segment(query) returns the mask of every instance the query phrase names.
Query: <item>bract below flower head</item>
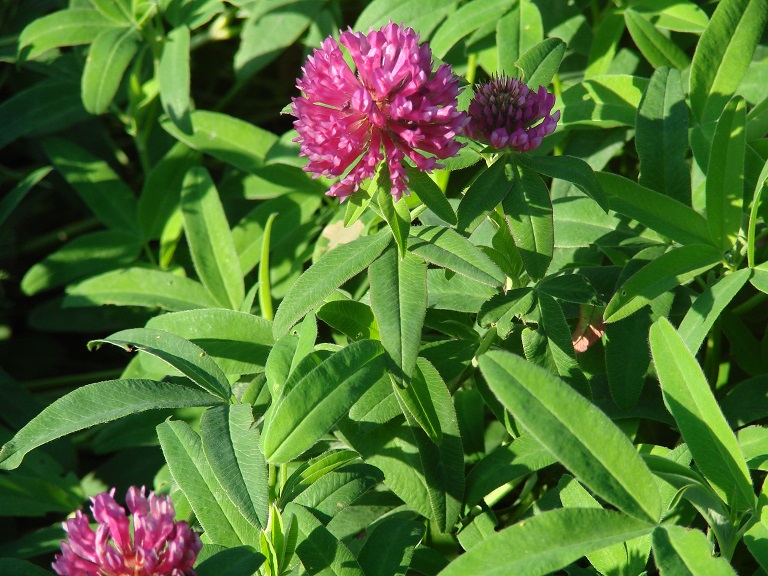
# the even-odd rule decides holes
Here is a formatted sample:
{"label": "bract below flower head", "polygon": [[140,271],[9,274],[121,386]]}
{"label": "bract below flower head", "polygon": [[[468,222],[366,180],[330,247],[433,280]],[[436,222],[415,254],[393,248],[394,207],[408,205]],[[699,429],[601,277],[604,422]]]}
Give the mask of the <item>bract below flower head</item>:
{"label": "bract below flower head", "polygon": [[114,488],[93,498],[91,510],[98,525],[96,532],[91,528],[88,517],[78,510],[74,518],[69,518],[63,525],[68,538],[61,545],[62,554],[56,556],[52,567],[59,576],[195,576],[193,565],[202,546],[199,536],[191,530],[187,523],[174,521],[175,511],[169,497],[150,492],[148,499],[144,493],[144,488],[131,487],[128,491],[126,502],[133,521],[133,528],[131,532],[131,521],[126,512],[114,499]]}
{"label": "bract below flower head", "polygon": [[[386,161],[392,185],[391,193],[397,199],[407,191],[407,178],[403,162],[406,157],[420,170],[427,171],[437,167],[436,160],[454,156],[463,145],[455,141],[467,120],[466,114],[457,110],[459,80],[448,65],[443,64],[433,73],[431,50],[427,44],[419,45],[419,35],[412,29],[391,23],[379,30],[366,33],[348,31],[341,33],[339,42],[329,36],[308,60],[296,85],[304,94],[293,99],[292,108],[302,154],[310,159],[304,170],[320,175],[342,178],[326,194],[343,198],[355,192],[364,179],[372,177],[381,161]],[[341,45],[346,49],[357,71],[352,70],[344,59]]]}
{"label": "bract below flower head", "polygon": [[479,86],[469,106],[470,120],[466,130],[467,134],[474,139],[487,143],[499,150],[509,149],[521,152],[527,152],[539,147],[542,143],[543,137],[553,133],[560,118],[560,111],[550,114],[556,98],[541,85],[535,93],[519,79],[499,76]]}

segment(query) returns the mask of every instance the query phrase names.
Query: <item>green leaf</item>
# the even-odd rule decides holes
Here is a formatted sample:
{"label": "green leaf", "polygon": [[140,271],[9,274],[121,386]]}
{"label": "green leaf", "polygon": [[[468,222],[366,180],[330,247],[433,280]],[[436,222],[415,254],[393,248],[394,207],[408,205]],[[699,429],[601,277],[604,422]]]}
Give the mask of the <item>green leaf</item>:
{"label": "green leaf", "polygon": [[0,227],[3,223],[28,193],[35,186],[51,172],[52,168],[46,166],[33,171],[20,180],[17,185],[0,200]]}
{"label": "green leaf", "polygon": [[244,286],[238,258],[228,223],[216,189],[206,169],[202,167],[194,167],[187,172],[181,194],[181,206],[185,231],[195,268],[201,280],[221,305],[237,310],[244,297]]}
{"label": "green leaf", "polygon": [[94,9],[69,9],[55,12],[37,19],[28,24],[20,34],[18,43],[20,60],[32,60],[41,54],[54,48],[65,46],[72,46],[92,43],[102,32],[115,29],[118,25]]}
{"label": "green leaf", "polygon": [[260,433],[255,425],[251,405],[240,404],[211,408],[204,413],[200,423],[203,450],[213,472],[222,488],[244,518],[257,529],[266,529],[269,518],[269,508],[268,495],[269,490],[266,460],[259,450]]}
{"label": "green leaf", "polygon": [[0,572],[7,574],[12,574],[15,576],[50,576],[50,572],[36,565],[26,561],[14,558],[0,558]]}
{"label": "green leaf", "polygon": [[135,236],[118,231],[101,231],[80,236],[69,242],[30,268],[24,276],[20,285],[23,292],[29,296],[54,287],[63,285],[81,278],[99,274],[129,264],[134,261],[141,251],[141,244]]}
{"label": "green leaf", "polygon": [[[322,197],[314,193],[296,191],[260,203],[243,217],[232,229],[232,235],[243,273],[247,275],[261,260],[261,250],[266,224],[271,214],[278,214],[273,223],[270,239],[270,250],[273,260],[284,258],[295,258],[294,254],[306,224],[312,222],[314,215],[322,203]],[[350,201],[355,198],[355,193]]]}
{"label": "green leaf", "polygon": [[366,539],[358,555],[357,559],[366,576],[405,576],[411,561],[415,548],[423,538],[425,529],[424,525],[416,521],[398,518],[390,518],[385,520],[376,526]]}
{"label": "green leaf", "polygon": [[188,134],[192,134],[193,130],[190,112],[190,32],[188,26],[180,26],[172,30],[167,34],[163,43],[157,69],[161,103],[165,112],[178,129]]}
{"label": "green leaf", "polygon": [[381,340],[378,326],[373,312],[370,306],[353,300],[334,300],[326,303],[317,310],[317,317],[333,328],[341,332],[352,340],[368,339]]}
{"label": "green leaf", "polygon": [[495,323],[499,336],[504,340],[512,330],[513,319],[529,313],[536,303],[535,295],[533,289],[526,287],[509,290],[505,293],[496,294],[484,303],[478,313],[478,323],[484,327]]}
{"label": "green leaf", "polygon": [[90,2],[99,12],[119,25],[124,26],[129,26],[135,23],[132,4],[132,0],[90,0]]}
{"label": "green leaf", "polygon": [[257,545],[259,538],[259,531],[244,518],[241,512],[222,489],[206,457],[200,436],[186,422],[169,420],[157,426],[158,438],[172,477],[188,501],[208,540],[215,544],[231,547],[242,544]]}
{"label": "green leaf", "polygon": [[431,263],[492,287],[499,287],[504,284],[505,276],[495,263],[478,248],[468,240],[450,228],[445,228],[437,226],[412,227],[411,232],[412,237],[409,244],[409,249]]}
{"label": "green leaf", "polygon": [[277,338],[288,332],[291,327],[308,312],[318,306],[337,288],[371,264],[391,242],[392,237],[388,230],[383,230],[374,235],[361,237],[351,242],[340,245],[324,254],[316,263],[303,273],[287,292],[276,313],[273,326],[273,333]]}
{"label": "green leaf", "polygon": [[243,23],[240,35],[240,44],[233,61],[234,67],[238,81],[244,82],[280,56],[281,52],[296,42],[317,16],[324,3],[313,0],[294,0],[270,9],[256,11]]}
{"label": "green leaf", "polygon": [[692,354],[696,354],[704,341],[713,325],[727,305],[731,302],[752,275],[752,271],[748,269],[742,269],[723,277],[713,284],[709,286],[696,298],[680,324],[678,332]]}
{"label": "green leaf", "polygon": [[488,299],[498,293],[497,288],[493,288],[487,285],[458,274],[454,274],[451,270],[428,269],[427,273],[428,287],[428,307],[443,310],[451,310],[460,312],[477,313]]}
{"label": "green leaf", "polygon": [[499,20],[496,26],[496,38],[498,66],[499,71],[511,76],[517,76],[517,71],[515,65],[520,57],[531,48],[543,41],[543,27],[541,15],[537,6],[531,2],[519,2],[511,11]]}
{"label": "green leaf", "polygon": [[339,513],[343,511],[361,496],[383,481],[383,473],[375,467],[361,462],[354,462],[330,471],[324,474],[291,500],[294,504],[299,504],[309,509],[316,518],[326,525]]}
{"label": "green leaf", "polygon": [[43,141],[43,149],[54,165],[68,183],[72,186],[98,219],[111,229],[138,235],[137,214],[137,206],[135,196],[131,190],[106,162],[92,155],[72,142],[56,138],[50,138]]}
{"label": "green leaf", "polygon": [[521,425],[583,483],[606,501],[634,517],[656,523],[661,515],[661,500],[652,475],[624,433],[599,409],[565,383],[545,370],[507,352],[491,351],[480,357],[479,361],[481,370],[493,392]]}
{"label": "green leaf", "polygon": [[675,69],[659,68],[654,73],[644,93],[637,112],[635,142],[640,162],[639,184],[675,199],[689,207],[691,198],[691,183],[690,170],[684,159],[688,150],[688,111],[685,101],[679,72]]}
{"label": "green leaf", "polygon": [[121,347],[130,352],[136,349],[160,358],[178,370],[206,391],[227,401],[232,396],[228,380],[215,361],[206,355],[202,348],[177,335],[160,330],[141,328],[124,330],[113,334],[107,338],[90,341],[88,345],[89,349],[97,348],[102,344],[106,343]]}
{"label": "green leaf", "polygon": [[472,233],[486,218],[507,196],[517,183],[518,177],[515,164],[505,157],[501,158],[487,169],[482,170],[475,180],[469,186],[460,201],[457,212],[457,231],[463,234]]}
{"label": "green leaf", "polygon": [[177,127],[170,119],[162,120],[160,125],[170,134],[190,147],[212,156],[246,172],[253,172],[264,166],[264,159],[268,151],[279,140],[274,134],[247,122],[222,113],[200,110],[195,110],[191,115],[193,134],[189,135]]}
{"label": "green leaf", "polygon": [[627,27],[636,45],[645,58],[655,69],[665,66],[682,70],[686,69],[691,63],[687,55],[668,37],[657,30],[655,26],[639,13],[631,9],[624,10],[624,17]]}
{"label": "green leaf", "polygon": [[546,294],[538,294],[539,325],[537,328],[527,327],[522,332],[522,344],[525,356],[529,361],[547,369],[554,374],[558,375],[576,390],[587,398],[591,398],[591,389],[576,359],[571,333],[560,305],[554,298]]}
{"label": "green leaf", "polygon": [[19,466],[25,454],[37,447],[68,434],[96,425],[148,410],[217,405],[221,400],[202,391],[176,384],[137,379],[120,379],[85,385],[54,401],[21,429],[0,451],[0,469],[10,470]]}
{"label": "green leaf", "polygon": [[530,277],[535,280],[543,278],[552,260],[554,247],[554,228],[552,207],[547,187],[537,173],[526,169],[522,169],[509,194],[503,200],[502,205],[506,221],[526,270]]}
{"label": "green leaf", "polygon": [[490,22],[494,22],[513,4],[513,0],[477,0],[471,5],[465,5],[448,17],[437,30],[431,40],[430,45],[435,56],[442,59],[454,45],[466,36]]}
{"label": "green leaf", "polygon": [[668,320],[661,318],[651,327],[650,336],[651,351],[666,405],[673,416],[685,441],[689,448],[698,467],[721,498],[737,511],[754,508],[755,498],[748,469],[735,436],[722,413],[699,366],[694,357]]}
{"label": "green leaf", "polygon": [[353,27],[354,30],[378,29],[386,25],[390,22],[403,22],[421,34],[422,39],[426,39],[440,22],[451,12],[455,9],[456,2],[451,0],[374,0],[365,6]]}
{"label": "green leaf", "polygon": [[647,83],[645,78],[627,75],[603,75],[578,83],[564,91],[554,109],[560,109],[562,113],[560,124],[564,126],[571,124],[585,125],[601,127],[634,126],[637,110]]}
{"label": "green leaf", "polygon": [[627,280],[610,300],[604,312],[605,322],[614,322],[625,318],[643,307],[662,294],[686,282],[721,262],[721,254],[717,249],[711,246],[699,244],[692,244],[671,250],[646,265]]}
{"label": "green leaf", "polygon": [[382,216],[389,226],[399,249],[400,256],[404,257],[406,251],[411,220],[410,215],[405,199],[401,198],[396,202],[390,192],[391,188],[391,183],[389,179],[389,173],[386,168],[382,168],[377,178],[376,197],[376,201],[381,211]]}
{"label": "green leaf", "polygon": [[570,182],[591,198],[607,213],[609,205],[608,199],[601,183],[596,174],[587,163],[579,158],[564,155],[558,156],[542,156],[538,157],[521,155],[517,158],[523,166],[546,176]]}
{"label": "green leaf", "polygon": [[624,177],[600,171],[598,178],[610,198],[611,209],[634,219],[651,229],[681,244],[712,244],[706,219],[689,207],[669,197],[644,187]]}
{"label": "green leaf", "polygon": [[396,382],[401,386],[407,386],[415,368],[419,349],[427,302],[426,262],[408,251],[401,260],[395,248],[391,247],[386,250],[369,266],[370,292],[370,300],[379,330],[382,344],[399,371],[393,373]]}
{"label": "green leaf", "polygon": [[451,224],[456,224],[456,214],[453,210],[453,208],[443,192],[437,184],[425,173],[414,168],[408,167],[407,171],[408,175],[408,189],[419,197],[420,200],[439,218]]}
{"label": "green leaf", "polygon": [[119,88],[125,71],[139,48],[142,40],[141,34],[135,28],[119,28],[102,32],[93,42],[90,47],[82,79],[82,95],[84,108],[93,115],[100,115],[107,111]]}
{"label": "green leaf", "polygon": [[563,59],[566,49],[566,44],[558,38],[548,38],[529,49],[518,59],[516,65],[521,71],[525,83],[535,90],[537,86],[548,86],[556,74]]}
{"label": "green leaf", "polygon": [[161,238],[164,229],[174,216],[178,217],[181,190],[186,172],[200,163],[200,154],[178,141],[152,169],[145,179],[138,202],[138,220],[143,236],[147,240],[156,240]]}
{"label": "green leaf", "polygon": [[491,452],[476,464],[467,474],[464,501],[465,506],[472,507],[494,490],[507,483],[528,475],[557,462],[550,452],[530,436],[525,435],[514,439],[511,443],[500,446]]}
{"label": "green leaf", "polygon": [[735,243],[741,227],[744,186],[744,164],[746,144],[745,128],[746,118],[745,101],[740,97],[733,97],[726,106],[716,124],[707,170],[706,187],[706,210],[709,229],[715,244],[725,251],[730,250]]}
{"label": "green leaf", "polygon": [[605,328],[605,357],[606,373],[612,399],[621,410],[630,410],[637,404],[643,389],[651,359],[648,344],[648,332],[652,323],[651,312],[649,308],[637,312],[622,320],[608,324]]}
{"label": "green leaf", "polygon": [[172,273],[142,268],[126,268],[99,275],[68,287],[64,306],[72,307],[111,304],[126,306],[158,307],[168,310],[185,310],[195,308],[212,308],[217,306],[216,302],[205,288],[198,282]]}
{"label": "green leaf", "polygon": [[270,409],[266,419],[261,440],[262,451],[270,463],[282,464],[294,459],[312,446],[321,437],[344,415],[363,393],[384,374],[385,365],[382,345],[375,341],[361,340],[335,353],[296,382]]}
{"label": "green leaf", "polygon": [[314,458],[299,465],[284,484],[280,496],[279,505],[282,509],[289,503],[293,501],[302,493],[325,475],[359,458],[358,454],[349,450],[329,450]]}
{"label": "green leaf", "polygon": [[704,31],[709,21],[706,12],[690,0],[637,0],[632,3],[634,10],[647,16],[652,23],[658,27],[679,32],[687,32],[699,34]]}
{"label": "green leaf", "polygon": [[705,31],[697,44],[692,63],[690,75],[690,98],[693,114],[701,122],[713,121],[719,117],[724,107],[738,87],[750,64],[754,50],[764,30],[768,16],[768,0],[724,0],[718,4]]}
{"label": "green leaf", "polygon": [[750,529],[744,533],[743,540],[749,551],[752,555],[759,563],[763,570],[768,569],[768,518],[766,515],[765,508],[762,510],[760,520],[753,525]]}
{"label": "green leaf", "polygon": [[452,530],[460,512],[462,495],[464,491],[462,444],[454,407],[448,390],[436,370],[421,357],[417,362],[427,384],[431,400],[436,410],[444,438],[439,446],[432,442],[415,420],[406,412],[406,422],[398,417],[374,428],[367,422],[346,418],[339,422],[339,429],[347,443],[362,456],[365,461],[377,467],[384,473],[386,485],[407,504],[419,513],[431,519],[438,530],[445,532]]}
{"label": "green leaf", "polygon": [[431,397],[429,386],[422,371],[417,366],[408,387],[404,388],[395,383],[395,388],[402,411],[418,423],[421,428],[434,443],[439,446],[442,442],[443,437],[438,414]]}
{"label": "green leaf", "polygon": [[363,572],[355,558],[344,544],[340,541],[326,528],[305,508],[299,505],[291,505],[286,509],[298,519],[300,536],[296,552],[306,572],[311,576],[364,576]]}
{"label": "green leaf", "polygon": [[238,546],[231,548],[223,549],[214,555],[195,565],[195,572],[200,576],[239,576],[252,575],[256,573],[260,566],[264,563],[265,557],[261,554],[257,552],[250,546]]}
{"label": "green leaf", "polygon": [[474,576],[490,576],[500,574],[514,574],[518,576],[544,576],[562,568],[591,552],[648,534],[654,529],[652,525],[614,511],[589,508],[565,508],[544,512],[520,522],[492,536],[455,560],[440,572],[438,576],[456,576],[470,574]]}
{"label": "green leaf", "polygon": [[768,382],[768,375],[760,375],[743,381],[731,389],[725,397],[720,400],[720,407],[733,428],[738,428],[759,420],[768,415],[768,397],[765,393]]}
{"label": "green leaf", "polygon": [[[83,107],[79,83],[70,77],[61,78],[51,77],[38,82],[23,90],[19,90],[0,104],[0,123],[3,127],[0,137],[0,149],[20,137],[51,132],[67,128],[73,124],[86,120],[90,117]],[[51,94],[56,94],[57,98],[51,98]]]}
{"label": "green leaf", "polygon": [[737,576],[735,572],[726,559],[712,556],[712,546],[705,534],[698,530],[690,530],[681,526],[666,525],[658,527],[654,530],[652,539],[654,556],[657,565],[664,573],[685,576]]}
{"label": "green leaf", "polygon": [[585,79],[589,79],[593,77],[608,73],[611,64],[614,60],[619,42],[624,33],[625,25],[620,12],[615,9],[605,12],[596,28],[594,38],[590,47],[587,64],[584,75]]}
{"label": "green leaf", "polygon": [[152,317],[145,327],[171,332],[194,343],[205,351],[220,367],[226,375],[236,375],[261,372],[264,368],[267,357],[274,343],[270,322],[259,316],[241,312],[217,308],[189,310],[163,314]]}

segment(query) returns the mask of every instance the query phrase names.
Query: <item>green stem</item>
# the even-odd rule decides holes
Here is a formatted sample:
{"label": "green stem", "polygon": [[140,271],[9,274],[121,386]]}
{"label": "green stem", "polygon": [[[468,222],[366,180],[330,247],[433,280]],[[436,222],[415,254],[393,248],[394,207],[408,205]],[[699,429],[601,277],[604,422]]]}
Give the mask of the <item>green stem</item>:
{"label": "green stem", "polygon": [[467,81],[470,85],[474,84],[476,75],[477,63],[477,53],[473,53],[469,55],[467,65],[467,71],[465,77]]}

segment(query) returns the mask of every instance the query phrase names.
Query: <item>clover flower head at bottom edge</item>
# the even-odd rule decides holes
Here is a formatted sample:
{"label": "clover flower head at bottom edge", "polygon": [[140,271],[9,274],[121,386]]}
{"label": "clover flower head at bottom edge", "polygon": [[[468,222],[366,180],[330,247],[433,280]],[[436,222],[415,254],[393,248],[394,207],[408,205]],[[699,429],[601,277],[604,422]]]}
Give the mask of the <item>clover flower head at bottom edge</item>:
{"label": "clover flower head at bottom edge", "polygon": [[509,149],[519,152],[528,152],[539,147],[544,137],[553,133],[560,118],[560,111],[551,112],[555,102],[555,96],[547,91],[545,87],[539,86],[538,91],[533,91],[519,79],[501,75],[492,77],[489,81],[478,86],[468,108],[470,119],[465,131],[468,136],[479,141],[484,142],[499,150]]}
{"label": "clover flower head at bottom edge", "polygon": [[93,497],[91,511],[98,526],[95,532],[90,526],[88,517],[79,509],[73,517],[62,523],[68,538],[61,543],[61,554],[57,555],[52,565],[55,572],[61,576],[194,576],[196,572],[192,568],[202,547],[200,537],[183,521],[175,522],[175,511],[170,497],[156,494],[152,491],[146,497],[144,486],[140,489],[134,486],[128,489],[126,502],[130,515],[114,499],[114,489]]}
{"label": "clover flower head at bottom edge", "polygon": [[[341,33],[338,42],[330,36],[309,58],[296,85],[303,94],[293,99],[291,107],[301,155],[310,159],[304,169],[317,175],[342,178],[329,189],[328,195],[344,198],[357,191],[362,181],[373,176],[382,161],[386,163],[392,187],[391,192],[396,200],[408,192],[404,160],[409,160],[421,171],[429,171],[438,167],[436,160],[455,156],[463,145],[456,141],[468,120],[466,113],[458,110],[459,79],[445,63],[433,71],[432,54],[428,44],[419,44],[419,36],[414,30],[391,23],[378,30],[371,30],[366,34],[349,30]],[[342,46],[348,53],[355,71],[345,61]]]}

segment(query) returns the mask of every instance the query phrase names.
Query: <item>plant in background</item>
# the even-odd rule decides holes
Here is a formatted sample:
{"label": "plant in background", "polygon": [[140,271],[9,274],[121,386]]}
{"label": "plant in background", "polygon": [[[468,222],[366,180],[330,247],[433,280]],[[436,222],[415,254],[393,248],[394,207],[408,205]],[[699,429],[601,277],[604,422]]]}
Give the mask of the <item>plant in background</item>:
{"label": "plant in background", "polygon": [[[57,570],[88,562],[107,573],[150,561],[201,576],[376,575],[524,575],[761,574],[768,569],[766,512],[768,253],[764,190],[768,174],[768,94],[763,61],[768,0],[563,2],[553,0],[367,1],[349,4],[335,0],[115,2],[85,0],[52,11],[35,2],[0,20],[0,36],[19,40],[0,45],[0,59],[15,64],[0,79],[0,143],[13,155],[0,162],[0,184],[14,187],[0,203],[0,217],[23,239],[6,281],[7,307],[35,327],[17,340],[40,354],[89,338],[91,349],[112,345],[131,354],[128,365],[96,373],[91,366],[109,355],[96,353],[62,376],[26,361],[12,342],[0,343],[0,360],[20,382],[0,374],[3,397],[0,462],[0,573],[38,576],[62,544]],[[156,497],[128,492],[133,525],[107,488],[152,484]],[[82,511],[58,524],[94,497],[95,531]],[[49,236],[33,233],[45,217],[61,229]],[[294,130],[280,110],[293,97]],[[296,93],[296,69],[307,59]]]}

